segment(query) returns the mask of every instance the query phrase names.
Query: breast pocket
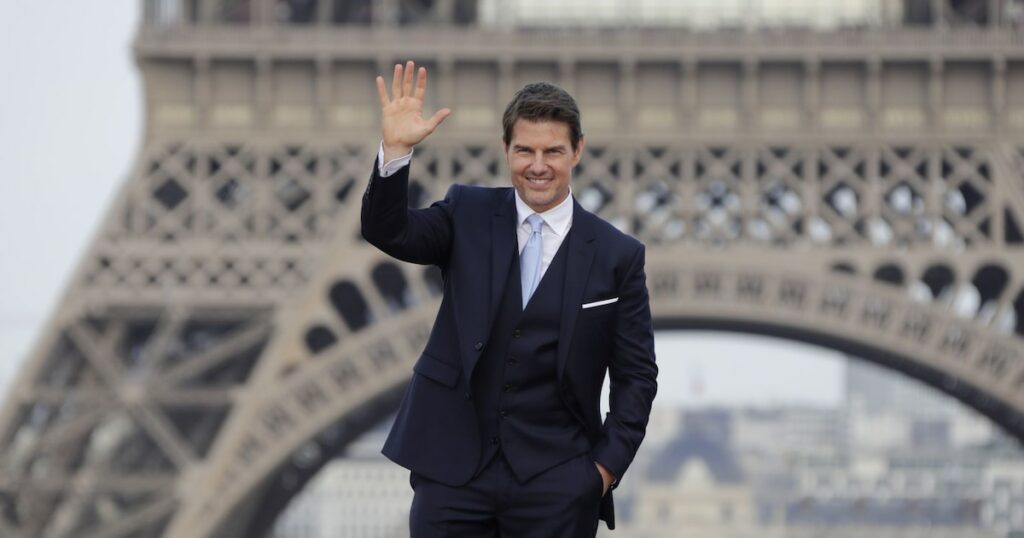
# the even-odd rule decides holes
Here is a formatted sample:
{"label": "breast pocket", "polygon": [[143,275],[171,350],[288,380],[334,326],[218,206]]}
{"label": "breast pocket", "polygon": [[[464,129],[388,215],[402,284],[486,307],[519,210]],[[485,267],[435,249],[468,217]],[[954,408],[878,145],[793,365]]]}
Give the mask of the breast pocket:
{"label": "breast pocket", "polygon": [[584,302],[578,315],[578,323],[610,323],[614,318],[617,311],[618,303],[618,297],[598,299],[590,301]]}

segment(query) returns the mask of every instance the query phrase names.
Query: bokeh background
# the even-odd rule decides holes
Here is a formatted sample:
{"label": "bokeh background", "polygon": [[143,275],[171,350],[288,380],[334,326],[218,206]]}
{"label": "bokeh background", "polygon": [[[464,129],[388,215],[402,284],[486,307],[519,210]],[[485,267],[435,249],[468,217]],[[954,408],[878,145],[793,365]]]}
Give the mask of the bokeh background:
{"label": "bokeh background", "polygon": [[[774,147],[852,147],[855,151],[907,147],[924,153],[966,146],[1007,165],[998,180],[1023,185],[1012,154],[1024,138],[1024,3],[1013,1],[596,1],[189,2],[124,0],[93,5],[8,3],[0,34],[7,81],[0,88],[0,147],[4,147],[4,209],[0,214],[0,384],[5,394],[1,531],[28,536],[77,536],[94,531],[129,536],[190,535],[188,503],[223,486],[246,501],[222,509],[232,536],[402,536],[410,496],[406,473],[378,455],[401,373],[366,382],[371,394],[316,410],[326,416],[312,434],[288,430],[285,436],[313,440],[286,447],[257,484],[233,485],[229,432],[244,446],[246,412],[259,421],[269,390],[333,349],[363,345],[362,333],[399,335],[409,310],[429,321],[430,289],[405,284],[409,269],[384,269],[351,239],[350,190],[360,193],[376,142],[371,76],[409,56],[435,68],[433,104],[455,108],[457,115],[416,159],[422,203],[445,191],[445,171],[468,182],[504,184],[496,113],[520,80],[549,75],[582,97],[585,130],[593,117],[595,148],[611,152],[679,147],[679,162],[703,166],[697,154]],[[661,387],[648,441],[617,495],[621,536],[1015,536],[1024,531],[1024,465],[1016,436],[961,402],[904,374],[866,362],[849,347],[820,345],[700,321],[700,313],[667,309],[657,337]],[[620,171],[591,167],[574,188],[595,210],[669,254],[727,254],[754,266],[800,257],[817,267],[850,260],[986,256],[1010,274],[991,304],[983,292],[989,281],[968,272],[928,299],[1021,348],[1013,232],[991,241],[973,240],[956,225],[969,191],[939,164],[910,182],[882,176],[877,204],[890,206],[889,236],[900,236],[900,218],[910,223],[912,240],[886,240],[867,223],[861,243],[837,244],[770,219],[814,212],[803,192],[796,208],[786,205],[806,176],[788,177],[788,188],[763,181],[766,221],[732,208],[757,173],[723,180],[671,171],[622,195]],[[220,373],[151,402],[138,389],[161,383],[163,373],[257,323],[271,326],[238,375]],[[302,260],[292,282],[284,271],[257,284],[223,280],[133,280],[131,271],[154,272],[170,258],[218,260],[173,266],[174,270],[205,275],[224,270],[223,247],[254,272],[258,260]],[[97,381],[76,364],[96,364],[74,335],[76,319],[113,343],[105,353],[117,367]],[[853,188],[818,201],[841,216],[852,195],[859,216],[872,191]],[[676,202],[690,228],[672,233],[672,219],[645,228]],[[848,88],[868,84],[873,65],[882,65],[881,96]],[[930,281],[908,275],[892,293],[912,296]],[[639,119],[618,138],[619,106]],[[133,487],[97,480],[105,471],[134,478]],[[934,207],[952,226],[922,230]],[[1001,213],[1003,191],[993,188],[981,201]],[[509,46],[504,51],[483,47],[490,32]],[[44,433],[73,422],[79,429],[61,430],[56,444]],[[115,528],[145,508],[157,515]],[[103,275],[124,254],[120,276]],[[928,84],[940,76],[938,97]],[[366,299],[373,285],[383,298]]]}

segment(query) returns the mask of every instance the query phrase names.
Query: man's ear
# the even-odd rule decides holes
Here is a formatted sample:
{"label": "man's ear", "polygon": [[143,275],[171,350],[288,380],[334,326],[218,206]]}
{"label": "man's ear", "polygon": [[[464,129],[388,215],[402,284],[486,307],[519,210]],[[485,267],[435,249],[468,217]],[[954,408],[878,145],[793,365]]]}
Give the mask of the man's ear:
{"label": "man's ear", "polygon": [[585,138],[582,134],[578,141],[576,149],[574,152],[573,162],[573,166],[577,165],[581,159],[585,143]]}

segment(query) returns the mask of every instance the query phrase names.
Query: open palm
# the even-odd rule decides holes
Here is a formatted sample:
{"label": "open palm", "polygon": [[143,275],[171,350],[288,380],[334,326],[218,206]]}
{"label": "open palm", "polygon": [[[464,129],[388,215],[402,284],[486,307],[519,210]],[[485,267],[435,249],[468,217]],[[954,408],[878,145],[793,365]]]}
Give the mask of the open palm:
{"label": "open palm", "polygon": [[395,65],[392,86],[391,97],[387,93],[383,77],[379,76],[375,79],[382,109],[382,128],[385,162],[391,158],[407,154],[417,144],[430,135],[451,112],[448,108],[441,109],[428,119],[423,118],[423,99],[426,88],[427,70],[420,66],[414,87],[413,83],[415,64],[409,60],[404,67],[400,64]]}

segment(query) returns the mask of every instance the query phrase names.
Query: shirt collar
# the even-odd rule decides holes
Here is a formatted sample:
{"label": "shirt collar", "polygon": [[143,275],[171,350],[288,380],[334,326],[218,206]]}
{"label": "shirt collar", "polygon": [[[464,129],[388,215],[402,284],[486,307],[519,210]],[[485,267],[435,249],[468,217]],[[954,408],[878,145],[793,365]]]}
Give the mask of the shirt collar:
{"label": "shirt collar", "polygon": [[[564,236],[568,229],[572,221],[573,211],[573,198],[570,186],[569,193],[564,200],[554,207],[542,213],[538,213],[546,224],[559,236]],[[523,201],[517,191],[513,189],[515,196],[515,201],[517,213],[517,226],[522,226],[525,221],[528,217],[536,212]]]}

